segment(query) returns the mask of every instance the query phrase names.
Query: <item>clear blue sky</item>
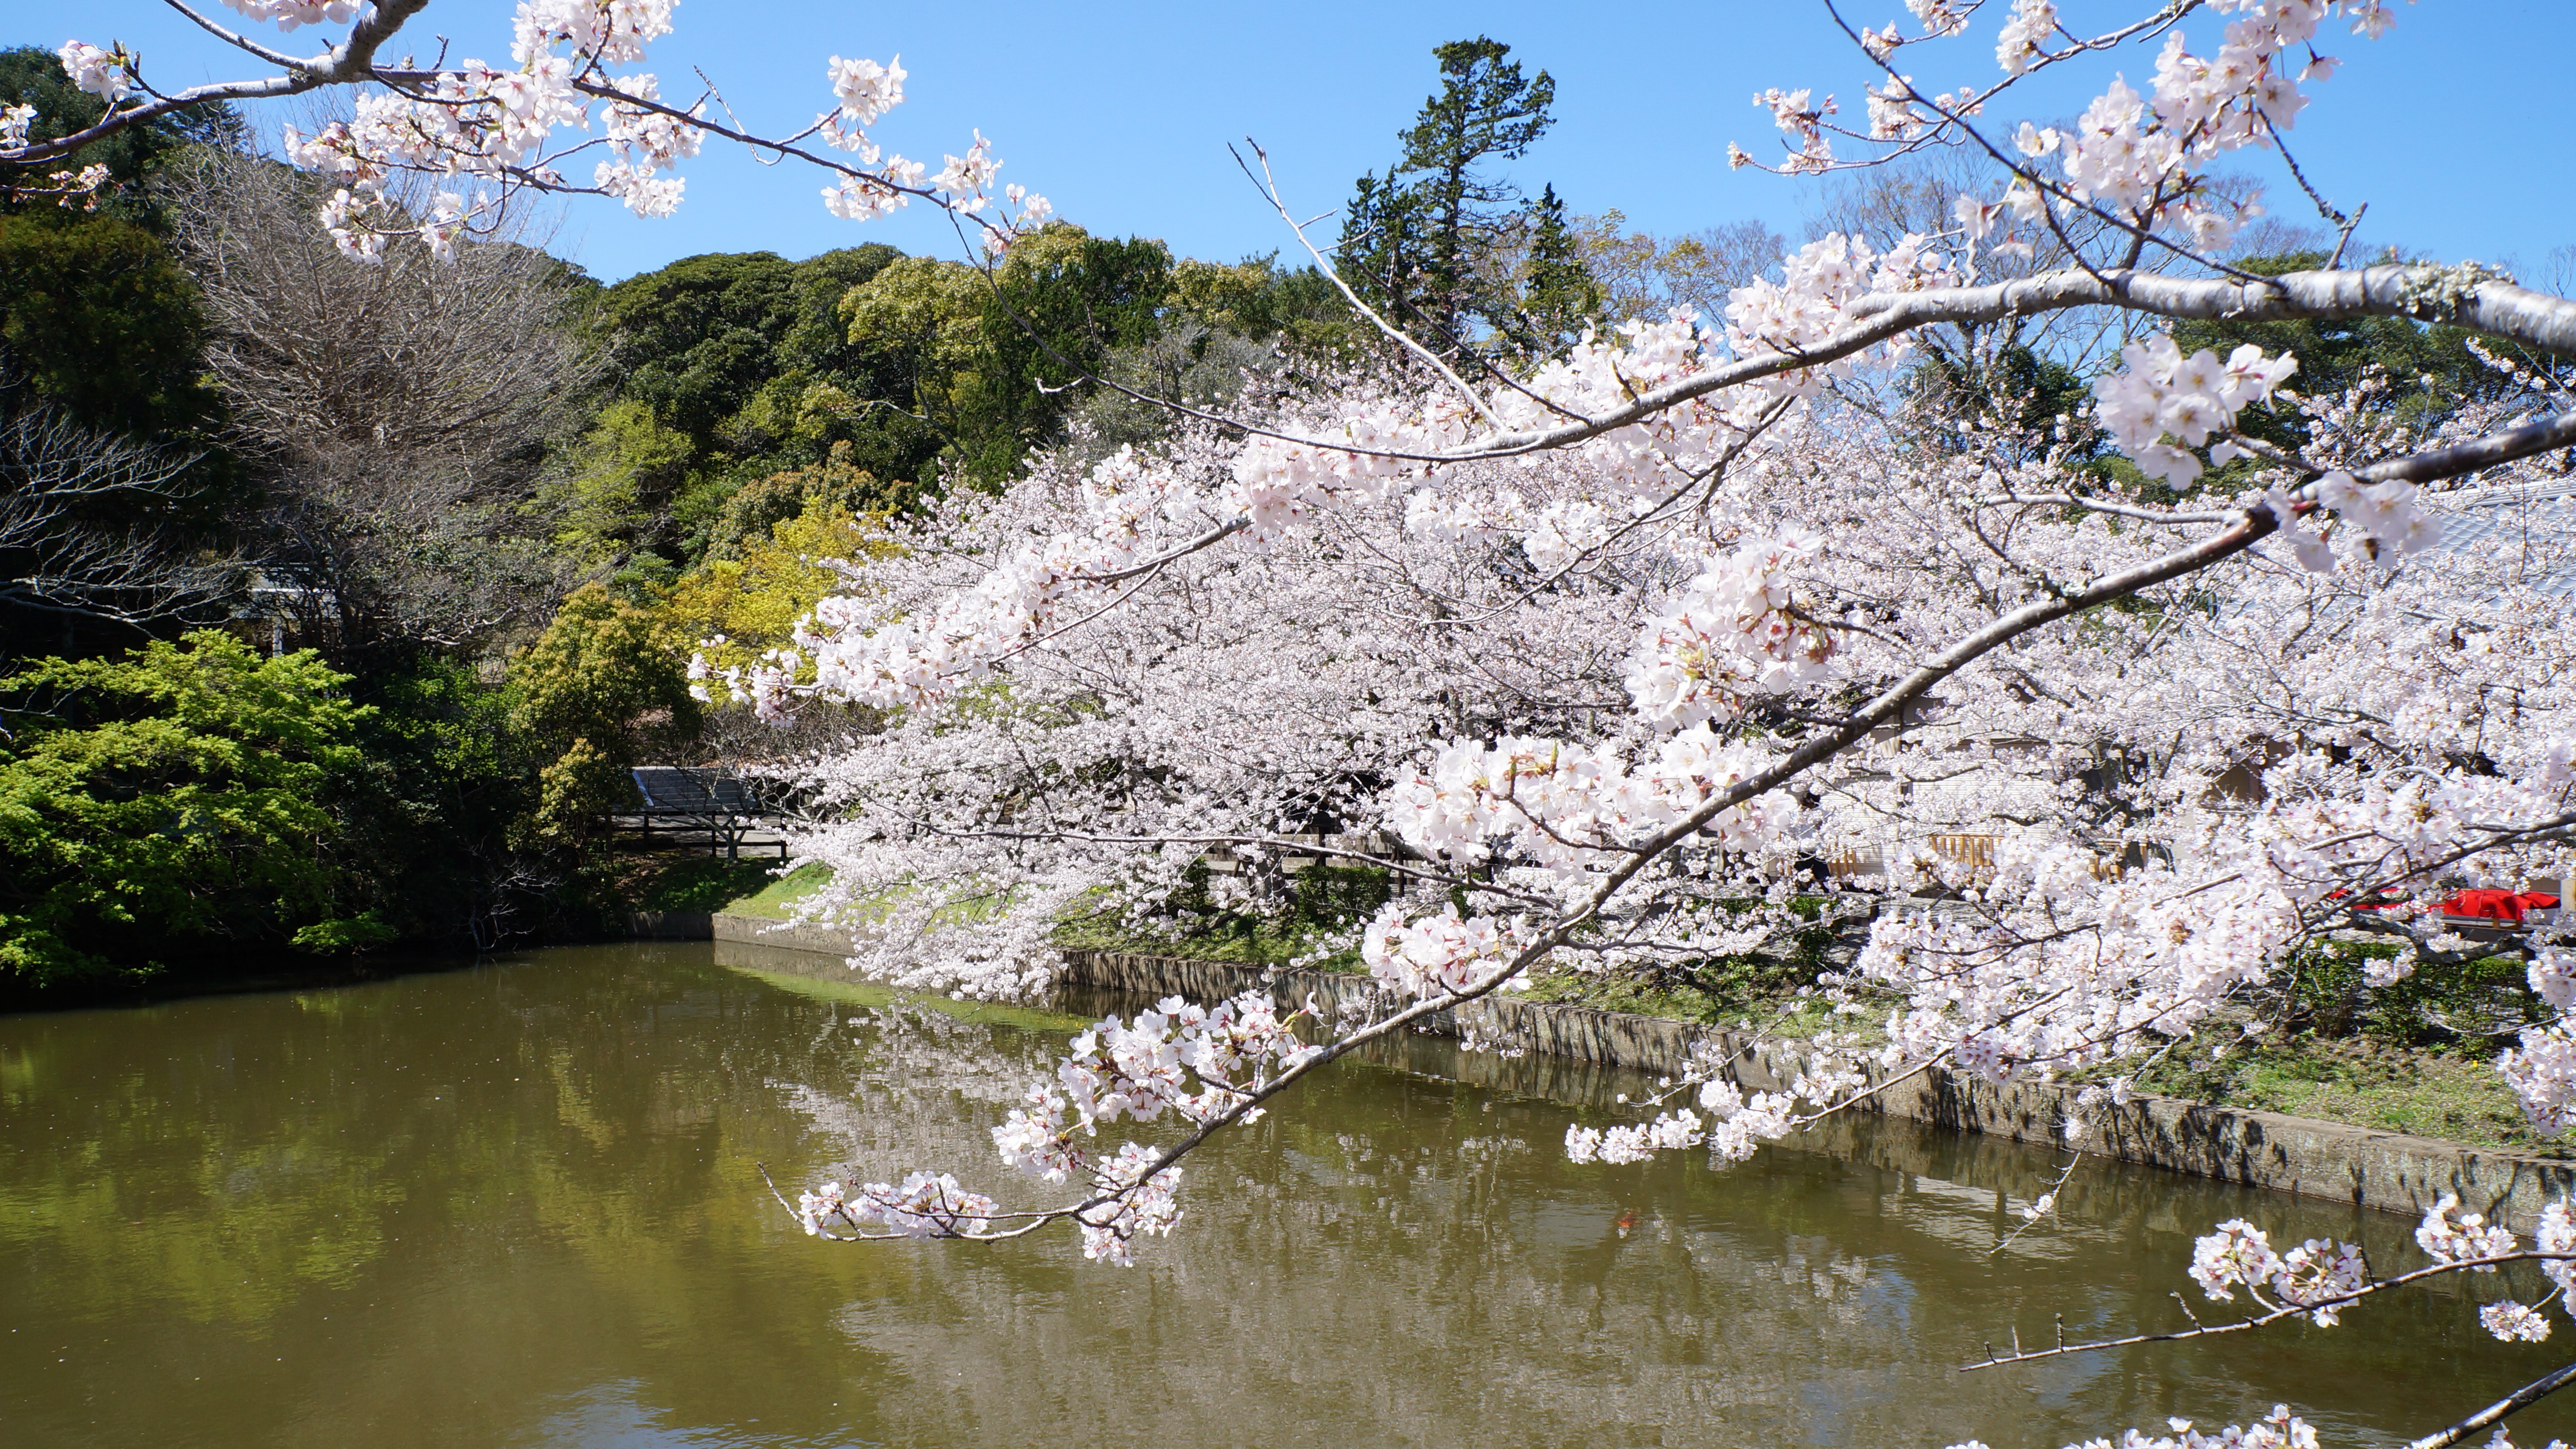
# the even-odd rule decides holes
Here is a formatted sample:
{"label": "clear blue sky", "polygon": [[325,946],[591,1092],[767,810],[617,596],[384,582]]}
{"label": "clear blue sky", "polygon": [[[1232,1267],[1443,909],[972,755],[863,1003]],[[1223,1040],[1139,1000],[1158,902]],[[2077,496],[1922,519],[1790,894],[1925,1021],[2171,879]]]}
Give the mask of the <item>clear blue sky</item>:
{"label": "clear blue sky", "polygon": [[[1657,6],[1408,3],[956,4],[861,6],[838,0],[685,0],[652,60],[670,95],[702,67],[755,128],[800,126],[828,101],[824,56],[902,57],[910,100],[875,129],[885,144],[934,166],[980,126],[1007,163],[1002,179],[1028,184],[1093,231],[1161,237],[1180,254],[1227,260],[1292,244],[1224,150],[1248,134],[1269,149],[1292,201],[1307,215],[1338,205],[1357,173],[1386,164],[1397,132],[1434,87],[1433,45],[1488,33],[1558,79],[1557,127],[1516,171],[1531,191],[1551,180],[1575,211],[1622,210],[1634,225],[1666,233],[1755,216],[1798,236],[1815,184],[1726,169],[1728,140],[1769,155],[1776,134],[1748,98],[1768,84],[1836,92],[1854,120],[1868,72],[1813,0],[1718,0]],[[2334,33],[2327,48],[2347,62],[2294,132],[2310,176],[2339,205],[2370,204],[2364,235],[2453,258],[2537,260],[2576,237],[2576,181],[2563,137],[2568,55],[2576,54],[2576,0],[2430,0],[2398,9],[2399,26],[2380,43]],[[737,148],[711,148],[687,169],[688,198],[675,218],[643,222],[594,199],[573,204],[556,246],[610,281],[697,252],[768,249],[793,257],[870,240],[954,255],[954,234],[927,208],[860,226],[827,215],[808,167],[753,165]],[[174,12],[140,0],[71,7],[54,0],[0,0],[0,36],[13,43],[122,39],[144,51],[147,75],[163,88],[252,73]],[[503,0],[436,0],[405,35],[451,35],[457,56],[506,57],[510,5]],[[1917,82],[1949,87],[1990,78],[1997,11],[1962,40],[1913,52]],[[2078,110],[2086,96],[2064,87],[2032,94],[2011,112],[2046,120]],[[2146,0],[2065,0],[2074,24],[2140,13]],[[2196,51],[2214,49],[2219,22],[2202,14],[2184,25]],[[1901,0],[1859,1],[1855,24],[1902,16]],[[2153,54],[2134,49],[2118,63],[2140,84],[2153,72]],[[2268,198],[2276,214],[2306,208],[2283,179]]]}

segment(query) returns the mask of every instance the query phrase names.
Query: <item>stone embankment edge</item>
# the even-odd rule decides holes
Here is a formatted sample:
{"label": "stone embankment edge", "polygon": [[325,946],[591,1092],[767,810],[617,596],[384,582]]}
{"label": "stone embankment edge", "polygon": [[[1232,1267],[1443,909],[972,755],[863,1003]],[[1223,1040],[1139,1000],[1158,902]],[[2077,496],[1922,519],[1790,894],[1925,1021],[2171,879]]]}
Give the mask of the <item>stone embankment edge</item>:
{"label": "stone embankment edge", "polygon": [[[2181,1099],[2139,1095],[2122,1105],[2095,1107],[2083,1152],[2191,1175],[2416,1216],[2448,1194],[2495,1219],[2528,1229],[2546,1201],[2576,1190],[2576,1163],[2272,1113],[2217,1107]],[[1430,1019],[1426,1029],[1438,1034],[1475,1036],[1575,1060],[1670,1076],[1686,1069],[1698,1047],[1712,1049],[1735,1061],[1735,1078],[1748,1090],[1778,1090],[1795,1069],[1751,1034],[1697,1023],[1505,997],[1485,999]],[[1327,1014],[1363,1006],[1373,987],[1367,978],[1343,973],[1261,967],[1114,951],[1067,951],[1069,983],[1152,997],[1176,994],[1205,1001],[1256,989],[1300,1005],[1310,997]],[[2077,1089],[2034,1083],[1998,1084],[1945,1072],[1928,1072],[1886,1085],[1868,1099],[1869,1109],[1935,1126],[2060,1147]],[[710,923],[712,939],[846,956],[847,936],[835,930],[718,913]]]}

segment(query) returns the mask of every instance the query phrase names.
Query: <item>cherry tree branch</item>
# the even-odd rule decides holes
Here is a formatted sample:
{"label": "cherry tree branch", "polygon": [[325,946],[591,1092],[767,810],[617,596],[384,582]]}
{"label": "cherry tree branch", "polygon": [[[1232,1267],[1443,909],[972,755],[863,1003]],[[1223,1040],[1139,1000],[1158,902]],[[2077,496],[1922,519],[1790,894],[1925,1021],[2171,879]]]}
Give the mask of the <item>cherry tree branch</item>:
{"label": "cherry tree branch", "polygon": [[1817,346],[1794,353],[1768,353],[1731,362],[1642,395],[1626,406],[1576,424],[1493,435],[1460,449],[1430,454],[1386,453],[1379,455],[1438,462],[1510,457],[1571,445],[1649,418],[1689,401],[1747,383],[1842,360],[1909,332],[1937,324],[1988,323],[2091,306],[2107,306],[2179,320],[2233,321],[2332,320],[2379,316],[2441,320],[2545,350],[2576,355],[2576,302],[2437,266],[2380,265],[2358,270],[2297,272],[2252,281],[2187,279],[2124,268],[2094,274],[2072,269],[1980,286],[1875,294],[1857,299],[1844,310],[1854,320]]}
{"label": "cherry tree branch", "polygon": [[2407,1449],[2447,1449],[2576,1381],[2576,1363],[2572,1363],[2516,1390],[2502,1399],[2448,1428],[2412,1441]]}
{"label": "cherry tree branch", "polygon": [[111,108],[96,124],[65,136],[0,151],[0,165],[30,165],[64,156],[141,124],[189,109],[222,102],[282,98],[334,85],[408,78],[409,73],[378,72],[373,63],[377,50],[427,4],[429,0],[379,0],[364,12],[343,44],[309,58],[295,59],[258,45],[173,0],[174,7],[217,36],[259,58],[287,67],[287,73],[265,79],[202,84],[123,109]]}
{"label": "cherry tree branch", "polygon": [[[2361,1285],[2352,1291],[2303,1304],[2266,1305],[2265,1311],[2229,1322],[2202,1325],[2195,1318],[2193,1328],[2069,1344],[2061,1343],[2043,1350],[2019,1350],[1960,1365],[1960,1373],[2150,1343],[2183,1341],[2255,1330],[2289,1319],[2303,1318],[2318,1310],[2339,1311],[2371,1295],[2442,1276],[2529,1261],[2571,1261],[2576,1254],[2538,1250],[2446,1261]],[[2540,1396],[2517,1403],[2510,1399],[2484,1412],[2500,1418]],[[2459,1432],[2466,1433],[2495,1421],[2487,1418],[2483,1423],[2471,1422]],[[2433,1438],[2417,1444],[2450,1444],[2457,1440]],[[2541,1380],[2553,1390],[2564,1381]],[[2576,1373],[2576,1364],[2560,1374]]]}

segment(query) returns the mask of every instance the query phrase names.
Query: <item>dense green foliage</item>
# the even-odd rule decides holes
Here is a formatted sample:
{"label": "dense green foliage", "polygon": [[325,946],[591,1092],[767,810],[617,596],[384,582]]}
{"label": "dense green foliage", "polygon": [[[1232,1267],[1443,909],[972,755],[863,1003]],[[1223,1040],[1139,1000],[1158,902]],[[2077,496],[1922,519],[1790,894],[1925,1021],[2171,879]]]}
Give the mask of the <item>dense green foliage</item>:
{"label": "dense green foliage", "polygon": [[113,962],[149,972],[192,954],[286,944],[323,951],[384,941],[393,929],[359,905],[339,826],[365,766],[358,739],[367,711],[340,692],[347,681],[308,652],[263,659],[231,636],[205,630],[175,643],[154,642],[123,660],[40,660],[0,683],[0,861],[0,966],[40,983],[109,971]]}
{"label": "dense green foliage", "polygon": [[698,550],[726,494],[746,476],[823,460],[836,442],[860,444],[881,477],[910,477],[935,447],[921,429],[848,404],[850,398],[880,396],[873,378],[855,377],[839,309],[844,295],[900,257],[892,248],[874,244],[791,263],[769,253],[696,256],[604,289],[597,299],[592,328],[615,360],[616,392],[574,454],[565,489],[570,502],[565,539],[616,554],[650,548],[673,562]]}
{"label": "dense green foliage", "polygon": [[152,438],[186,430],[206,419],[213,402],[197,380],[197,356],[204,340],[191,282],[164,242],[136,224],[108,216],[80,217],[25,213],[0,218],[0,356],[39,396],[62,406],[82,421]]}
{"label": "dense green foliage", "polygon": [[1124,361],[1177,334],[1198,358],[1212,335],[1313,347],[1333,341],[1341,304],[1320,274],[1285,272],[1265,260],[1232,267],[1176,260],[1159,241],[1102,238],[1061,222],[1022,243],[993,269],[907,256],[878,244],[791,263],[770,253],[695,256],[603,289],[593,308],[592,332],[614,359],[615,387],[574,445],[551,496],[561,510],[560,545],[620,571],[620,590],[641,600],[710,553],[723,556],[820,495],[854,514],[899,510],[951,479],[992,487],[1013,475],[1030,446],[1055,441],[1094,393],[1086,379],[1120,371]]}
{"label": "dense green foliage", "polygon": [[697,731],[697,708],[660,620],[593,587],[577,593],[548,633],[514,661],[503,688],[484,685],[465,664],[424,653],[410,668],[353,678],[306,650],[266,657],[220,630],[147,644],[119,659],[37,659],[0,684],[0,987],[216,974],[401,941],[468,941],[487,946],[516,935],[591,931],[661,885],[597,848],[607,813],[632,806],[631,766],[682,756]]}
{"label": "dense green foliage", "polygon": [[605,826],[607,815],[637,804],[631,771],[636,765],[666,761],[699,733],[699,706],[689,693],[676,642],[668,637],[655,616],[591,584],[571,595],[538,642],[512,660],[507,690],[509,728],[539,762],[537,803],[521,827],[528,843],[555,846],[585,845]]}

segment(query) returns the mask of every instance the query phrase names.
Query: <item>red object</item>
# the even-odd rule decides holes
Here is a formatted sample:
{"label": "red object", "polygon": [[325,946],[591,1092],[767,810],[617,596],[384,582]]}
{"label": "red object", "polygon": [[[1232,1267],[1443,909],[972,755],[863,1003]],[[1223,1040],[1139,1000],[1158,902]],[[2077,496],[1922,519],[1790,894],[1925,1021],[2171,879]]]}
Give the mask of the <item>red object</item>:
{"label": "red object", "polygon": [[[2473,889],[2460,892],[2451,897],[2431,903],[2431,909],[2449,918],[2492,921],[2502,924],[2521,924],[2530,910],[2556,910],[2562,902],[2558,895],[2538,892],[2516,892],[2488,889]],[[2351,908],[2361,911],[2393,910],[2408,907],[2415,903],[2400,899],[2374,899],[2357,902]],[[2329,899],[2344,899],[2350,893],[2338,890],[2329,894]]]}
{"label": "red object", "polygon": [[2534,892],[2524,893],[2487,889],[2471,889],[2438,903],[2437,909],[2445,916],[2517,924],[2522,922],[2527,910],[2557,908],[2560,903],[2559,896]]}

